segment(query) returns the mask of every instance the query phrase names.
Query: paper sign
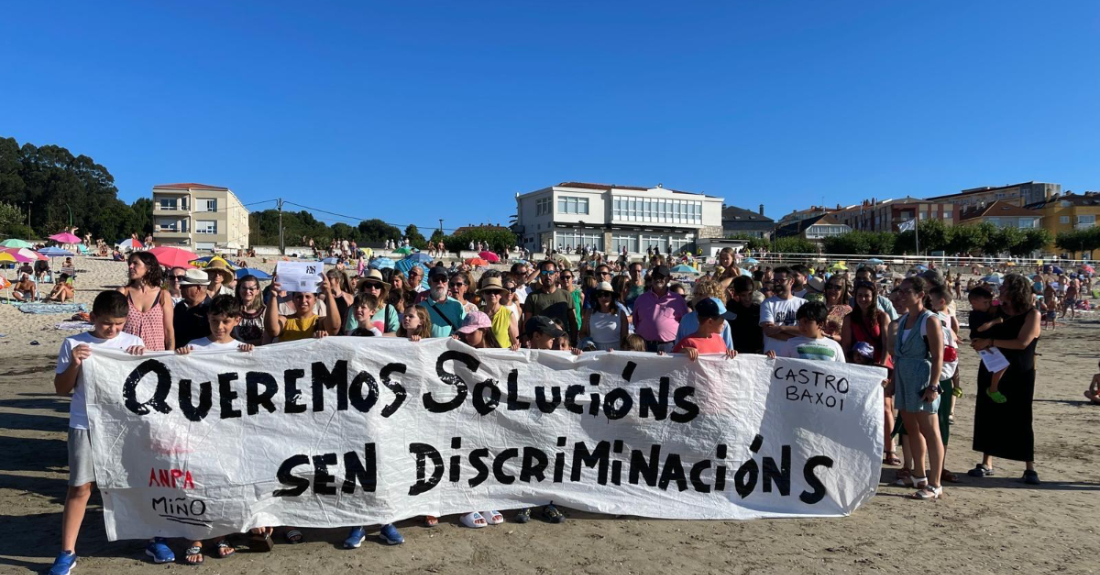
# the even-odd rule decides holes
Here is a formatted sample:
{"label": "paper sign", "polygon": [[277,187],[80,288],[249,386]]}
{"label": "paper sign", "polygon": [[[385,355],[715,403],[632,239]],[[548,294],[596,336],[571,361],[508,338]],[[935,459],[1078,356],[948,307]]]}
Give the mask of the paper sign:
{"label": "paper sign", "polygon": [[693,362],[683,357],[625,352],[572,354],[566,352],[472,348],[447,337],[414,343],[399,338],[328,337],[259,347],[252,352],[222,351],[196,356],[148,352],[143,357],[98,348],[83,365],[96,481],[103,493],[105,529],[110,540],[159,536],[204,539],[266,525],[329,528],[388,523],[423,515],[443,516],[478,509],[506,510],[554,503],[574,510],[673,519],[739,519],[848,515],[874,495],[881,477],[883,444],[883,368],[742,354],[734,359],[706,355]]}
{"label": "paper sign", "polygon": [[296,292],[315,293],[319,292],[319,286],[323,279],[323,264],[319,262],[279,262],[276,267],[277,279],[283,290],[290,292]]}
{"label": "paper sign", "polygon": [[1008,360],[999,349],[994,347],[986,350],[981,350],[978,352],[984,365],[989,372],[996,373],[1005,369],[1009,366]]}

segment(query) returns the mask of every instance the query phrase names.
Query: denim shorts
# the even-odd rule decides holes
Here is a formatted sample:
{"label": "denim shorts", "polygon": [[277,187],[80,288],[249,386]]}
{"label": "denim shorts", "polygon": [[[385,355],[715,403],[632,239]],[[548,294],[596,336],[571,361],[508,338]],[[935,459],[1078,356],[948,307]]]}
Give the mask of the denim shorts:
{"label": "denim shorts", "polygon": [[924,391],[928,385],[931,372],[931,366],[928,360],[903,359],[896,360],[895,367],[895,406],[898,410],[913,413],[927,413],[934,414],[938,412],[940,401],[940,394],[931,403],[923,400]]}

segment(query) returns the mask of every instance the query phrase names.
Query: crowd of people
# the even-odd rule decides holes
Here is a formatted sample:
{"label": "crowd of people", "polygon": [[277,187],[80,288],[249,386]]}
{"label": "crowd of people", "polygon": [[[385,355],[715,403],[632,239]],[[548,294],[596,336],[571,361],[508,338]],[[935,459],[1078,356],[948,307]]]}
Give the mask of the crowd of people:
{"label": "crowd of people", "polygon": [[[799,265],[742,267],[735,253],[727,249],[718,254],[716,267],[689,285],[675,282],[665,256],[655,254],[643,261],[591,259],[576,267],[561,259],[514,263],[504,270],[488,269],[476,274],[466,265],[415,265],[406,272],[391,269],[329,270],[315,292],[285,292],[277,275],[266,288],[255,276],[236,277],[227,262],[216,259],[203,269],[163,268],[148,251],[129,255],[126,285],[96,297],[91,314],[94,330],[66,339],[59,354],[55,384],[57,393],[73,393],[69,437],[70,479],[62,530],[62,551],[51,573],[66,573],[75,561],[76,538],[93,482],[83,392],[76,384],[81,363],[98,346],[137,352],[173,350],[183,355],[197,349],[250,349],[303,339],[339,336],[405,338],[412,342],[435,338],[455,338],[474,348],[558,350],[575,354],[615,351],[683,354],[692,361],[709,354],[735,360],[740,353],[881,366],[889,375],[884,382],[885,449],[883,463],[898,467],[896,484],[913,487],[912,500],[932,500],[942,496],[944,482],[959,481],[944,465],[959,385],[960,324],[954,300],[963,296],[961,277],[929,268],[899,275],[876,265],[829,273]],[[1035,381],[1034,355],[1041,325],[1039,306],[1056,280],[1076,297],[1088,291],[1088,278],[1043,279],[1042,287],[1018,273],[1008,273],[995,294],[986,286],[968,282],[970,346],[986,355],[1000,354],[1011,367],[991,372],[983,362],[977,375],[974,446],[982,461],[967,474],[976,478],[995,475],[994,457],[1025,462],[1024,482],[1037,485],[1030,411]],[[459,517],[463,525],[477,529],[506,520],[498,510],[476,510]],[[534,514],[549,522],[564,522],[565,515],[552,505],[520,511],[512,520],[526,523]],[[175,559],[166,539],[151,539],[146,552],[159,564]],[[250,534],[250,548],[270,549],[274,530],[266,527]],[[186,545],[185,561],[202,563],[204,541]],[[379,536],[390,545],[404,542],[395,525],[384,525]],[[357,548],[367,535],[362,525],[349,530],[345,547]],[[289,525],[279,530],[289,543],[301,542],[303,532]],[[222,558],[235,549],[223,538],[210,542]]]}

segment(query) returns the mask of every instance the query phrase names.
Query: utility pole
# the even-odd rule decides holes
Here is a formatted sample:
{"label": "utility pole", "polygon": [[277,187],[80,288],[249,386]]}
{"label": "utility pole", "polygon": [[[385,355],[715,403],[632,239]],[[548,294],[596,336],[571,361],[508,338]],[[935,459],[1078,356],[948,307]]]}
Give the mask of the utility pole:
{"label": "utility pole", "polygon": [[919,209],[916,215],[916,221],[914,226],[916,249],[916,254],[919,258],[920,255],[919,236],[919,226],[920,222],[919,215]]}
{"label": "utility pole", "polygon": [[443,218],[440,218],[439,220],[440,224],[440,228],[439,228],[441,236],[442,234],[443,236]]}
{"label": "utility pole", "polygon": [[281,255],[285,255],[284,230],[282,223],[283,199],[279,198],[277,201],[279,234],[279,249]]}
{"label": "utility pole", "polygon": [[28,218],[27,223],[28,227],[32,227],[32,212],[31,214],[32,206],[32,202],[27,200]]}

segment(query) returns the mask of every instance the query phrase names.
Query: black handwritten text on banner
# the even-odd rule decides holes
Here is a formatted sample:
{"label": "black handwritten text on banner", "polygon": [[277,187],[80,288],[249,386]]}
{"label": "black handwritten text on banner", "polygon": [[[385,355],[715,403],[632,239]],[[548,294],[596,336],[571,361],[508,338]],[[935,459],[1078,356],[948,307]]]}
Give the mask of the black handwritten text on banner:
{"label": "black handwritten text on banner", "polygon": [[98,350],[83,368],[97,481],[103,492],[110,540],[160,535],[198,539],[263,526],[335,527],[384,523],[417,516],[524,507],[549,503],[591,512],[671,518],[726,519],[849,514],[876,491],[883,451],[881,369],[744,355],[732,360],[707,356],[692,364],[684,358],[631,353],[587,354],[579,358],[558,352],[475,350],[450,339],[413,343],[397,338],[335,338],[258,348],[252,353],[223,352],[135,357]]}

